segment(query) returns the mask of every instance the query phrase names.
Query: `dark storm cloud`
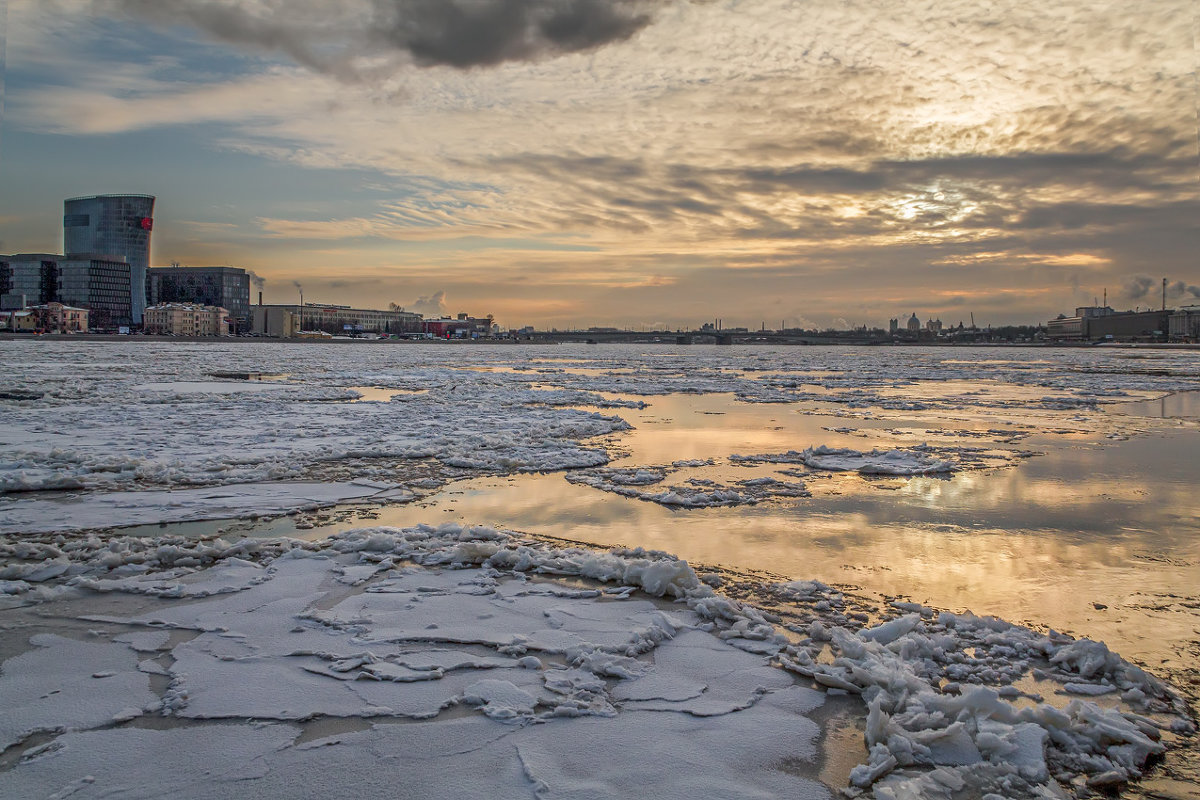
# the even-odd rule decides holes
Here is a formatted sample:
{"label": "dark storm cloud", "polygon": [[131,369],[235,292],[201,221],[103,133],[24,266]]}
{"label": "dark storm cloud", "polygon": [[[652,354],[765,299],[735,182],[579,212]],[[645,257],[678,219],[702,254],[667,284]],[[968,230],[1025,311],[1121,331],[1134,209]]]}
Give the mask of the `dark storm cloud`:
{"label": "dark storm cloud", "polygon": [[610,43],[627,39],[647,24],[651,18],[644,10],[650,3],[624,0],[510,0],[375,0],[377,20],[373,26],[373,38],[395,48],[410,52],[419,64],[448,64],[455,67],[489,66],[506,61],[535,59],[547,55],[588,50]]}
{"label": "dark storm cloud", "polygon": [[402,56],[422,66],[447,65],[458,68],[487,67],[510,61],[530,61],[561,54],[590,50],[627,39],[649,24],[654,11],[672,0],[363,0],[345,5],[311,0],[273,0],[221,2],[217,0],[93,0],[99,8],[118,11],[137,19],[170,25],[191,25],[222,41],[283,52],[302,65],[346,79],[360,79],[366,76],[354,62],[357,57]]}

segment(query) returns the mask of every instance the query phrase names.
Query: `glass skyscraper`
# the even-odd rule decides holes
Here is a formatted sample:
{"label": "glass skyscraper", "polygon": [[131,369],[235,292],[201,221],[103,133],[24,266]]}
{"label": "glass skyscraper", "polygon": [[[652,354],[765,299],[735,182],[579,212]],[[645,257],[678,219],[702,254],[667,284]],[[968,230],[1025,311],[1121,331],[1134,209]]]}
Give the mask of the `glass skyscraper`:
{"label": "glass skyscraper", "polygon": [[148,291],[147,287],[155,197],[148,195],[98,195],[68,199],[64,203],[64,250],[67,255],[78,253],[125,256],[130,268],[131,309],[132,320],[135,325],[141,324]]}

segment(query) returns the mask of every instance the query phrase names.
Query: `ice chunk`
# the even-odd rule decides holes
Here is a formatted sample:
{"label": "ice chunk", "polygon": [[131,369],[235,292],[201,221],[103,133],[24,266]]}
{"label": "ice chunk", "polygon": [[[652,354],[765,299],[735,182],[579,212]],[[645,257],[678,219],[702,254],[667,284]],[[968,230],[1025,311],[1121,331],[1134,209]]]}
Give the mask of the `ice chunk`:
{"label": "ice chunk", "polygon": [[481,710],[490,718],[505,721],[532,715],[536,704],[534,696],[507,681],[494,679],[485,679],[476,682],[467,687],[463,694],[463,702],[473,705],[482,706]]}
{"label": "ice chunk", "polygon": [[4,661],[0,670],[0,695],[3,699],[4,713],[0,715],[0,750],[15,744],[34,732],[58,730],[84,730],[104,725],[131,709],[154,709],[159,700],[150,690],[148,676],[138,670],[138,654],[130,646],[100,641],[79,641],[52,634],[39,634],[30,639],[33,649]]}

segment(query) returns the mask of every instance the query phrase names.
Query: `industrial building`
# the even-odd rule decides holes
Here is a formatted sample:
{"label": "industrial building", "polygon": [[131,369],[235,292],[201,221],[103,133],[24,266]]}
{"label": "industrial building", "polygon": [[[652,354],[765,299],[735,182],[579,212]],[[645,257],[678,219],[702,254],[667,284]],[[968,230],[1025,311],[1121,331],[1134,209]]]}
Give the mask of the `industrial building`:
{"label": "industrial building", "polygon": [[91,327],[99,329],[114,329],[132,324],[131,268],[124,258],[104,254],[78,253],[67,255],[28,253],[0,257],[0,294],[4,308],[19,308],[29,305],[60,303],[88,309]]}
{"label": "industrial building", "polygon": [[1169,328],[1168,321],[1171,312],[1165,310],[1138,312],[1126,312],[1085,318],[1085,333],[1088,340],[1094,341],[1106,339],[1129,341],[1156,341],[1165,339]]}
{"label": "industrial building", "polygon": [[1046,338],[1052,341],[1080,341],[1084,340],[1083,325],[1083,319],[1078,316],[1070,317],[1060,314],[1057,318],[1047,321],[1046,326],[1047,331]]}
{"label": "industrial building", "polygon": [[1118,312],[1107,306],[1077,307],[1073,317],[1062,315],[1047,322],[1047,339],[1061,341],[1098,341],[1108,339],[1126,341],[1154,341],[1166,338],[1169,327],[1167,322],[1172,313],[1166,310]]}
{"label": "industrial building", "polygon": [[298,315],[284,308],[273,306],[264,306],[260,305],[253,307],[251,317],[251,329],[255,334],[277,338],[291,338],[296,336],[300,329]]}
{"label": "industrial building", "polygon": [[475,338],[494,334],[492,315],[482,318],[471,317],[465,313],[459,313],[456,318],[447,318],[424,320],[424,331],[436,338]]}
{"label": "industrial building", "polygon": [[164,303],[145,308],[143,330],[148,334],[203,337],[231,335],[233,323],[228,309],[206,305],[186,303]]}
{"label": "industrial building", "polygon": [[272,318],[281,326],[284,318],[278,314],[272,315],[268,309],[280,309],[296,316],[299,331],[321,331],[336,335],[356,335],[364,333],[374,333],[382,335],[424,333],[423,321],[420,314],[398,310],[384,310],[358,309],[341,305],[307,303],[302,306],[294,304],[256,306],[253,315],[255,333],[266,335],[281,335],[267,331]]}
{"label": "industrial building", "polygon": [[155,197],[148,195],[95,195],[64,200],[64,250],[70,256],[81,253],[99,254],[105,256],[123,256],[130,271],[130,318],[134,325],[141,324],[148,293],[147,279],[149,267],[151,238]]}
{"label": "industrial building", "polygon": [[149,269],[149,302],[155,305],[165,303],[191,303],[225,308],[234,320],[238,332],[247,332],[251,329],[250,312],[250,277],[245,269],[222,266],[200,267],[186,267],[173,265],[169,267],[154,267]]}

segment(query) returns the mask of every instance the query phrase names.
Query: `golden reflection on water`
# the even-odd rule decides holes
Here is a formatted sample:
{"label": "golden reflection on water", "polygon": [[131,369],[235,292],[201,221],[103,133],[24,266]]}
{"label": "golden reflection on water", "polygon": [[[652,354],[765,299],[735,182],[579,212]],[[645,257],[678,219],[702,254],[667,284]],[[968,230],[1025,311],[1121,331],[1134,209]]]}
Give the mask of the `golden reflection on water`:
{"label": "golden reflection on water", "polygon": [[[477,479],[453,485],[423,502],[383,509],[370,524],[403,525],[451,520],[498,525],[537,534],[609,546],[640,546],[674,552],[693,563],[772,572],[784,579],[814,579],[954,610],[969,610],[1106,640],[1115,650],[1149,665],[1180,664],[1188,642],[1197,640],[1200,610],[1171,605],[1200,594],[1200,503],[1193,471],[1200,431],[1168,426],[1123,442],[1103,437],[1147,422],[1090,413],[1091,421],[1072,435],[1039,435],[1040,454],[1017,466],[958,473],[951,478],[867,479],[855,474],[815,473],[804,478],[815,497],[732,508],[675,510],[573,484],[556,474]],[[739,403],[728,395],[652,397],[648,409],[618,411],[637,428],[614,439],[625,455],[615,466],[668,464],[683,459],[716,459],[716,465],[668,475],[667,485],[695,475],[728,482],[776,473],[786,465],[742,466],[728,463],[728,455],[797,450],[819,444],[863,450],[911,443],[913,431],[890,432],[897,420],[846,419],[798,413],[795,406]],[[958,428],[985,432],[1001,425],[990,415],[978,414]],[[940,420],[906,412],[914,431],[936,430]],[[1046,421],[1051,430],[1076,412],[1060,412]],[[965,440],[973,446],[1002,447],[986,440]]]}

